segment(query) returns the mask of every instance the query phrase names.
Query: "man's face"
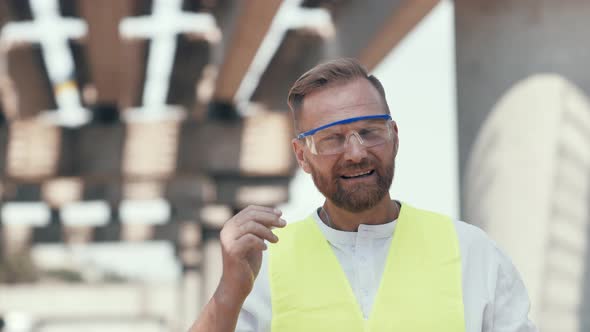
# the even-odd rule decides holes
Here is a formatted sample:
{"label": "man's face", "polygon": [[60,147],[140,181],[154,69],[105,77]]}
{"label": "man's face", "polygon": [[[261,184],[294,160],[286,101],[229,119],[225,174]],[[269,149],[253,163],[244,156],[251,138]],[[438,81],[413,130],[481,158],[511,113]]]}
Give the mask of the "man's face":
{"label": "man's face", "polygon": [[[393,177],[398,138],[396,125],[392,123],[393,129],[393,139],[387,143],[369,148],[362,146],[355,136],[350,136],[344,152],[333,155],[313,155],[301,140],[294,139],[293,145],[299,164],[306,172],[311,174],[317,188],[325,197],[337,206],[352,212],[358,212],[366,210],[374,206],[387,196]],[[385,113],[385,106],[376,89],[366,79],[358,79],[353,81],[332,85],[306,96],[303,103],[299,120],[299,127],[302,132],[336,121],[361,116],[381,114]]]}

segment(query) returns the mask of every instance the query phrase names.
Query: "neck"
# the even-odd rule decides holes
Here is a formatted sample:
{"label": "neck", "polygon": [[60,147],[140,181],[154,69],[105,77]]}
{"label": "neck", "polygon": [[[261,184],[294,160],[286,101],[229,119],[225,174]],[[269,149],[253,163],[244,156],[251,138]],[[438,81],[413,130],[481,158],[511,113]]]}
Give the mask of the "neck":
{"label": "neck", "polygon": [[359,212],[351,212],[335,205],[327,199],[322,207],[328,215],[320,214],[320,216],[327,224],[333,228],[344,231],[357,231],[360,224],[373,225],[384,224],[392,221],[398,218],[400,210],[399,205],[387,195],[376,205],[370,209]]}

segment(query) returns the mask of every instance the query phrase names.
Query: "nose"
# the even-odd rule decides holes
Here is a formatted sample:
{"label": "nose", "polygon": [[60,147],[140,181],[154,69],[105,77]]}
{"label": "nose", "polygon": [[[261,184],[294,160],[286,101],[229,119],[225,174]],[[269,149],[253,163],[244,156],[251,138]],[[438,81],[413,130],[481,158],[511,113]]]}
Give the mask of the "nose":
{"label": "nose", "polygon": [[345,143],[345,147],[344,158],[353,162],[357,163],[367,157],[366,147],[361,143],[362,141],[358,134],[359,133],[354,132],[348,139]]}

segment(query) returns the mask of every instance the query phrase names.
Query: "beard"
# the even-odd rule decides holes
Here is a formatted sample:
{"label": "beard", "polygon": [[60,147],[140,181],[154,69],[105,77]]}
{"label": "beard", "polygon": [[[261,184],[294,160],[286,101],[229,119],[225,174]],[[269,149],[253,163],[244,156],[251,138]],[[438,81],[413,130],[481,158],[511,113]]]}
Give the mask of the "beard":
{"label": "beard", "polygon": [[[375,206],[387,195],[393,179],[395,163],[393,159],[381,168],[376,160],[372,162],[367,159],[363,159],[360,163],[352,163],[348,162],[335,166],[330,175],[323,174],[310,163],[311,173],[314,183],[320,192],[328,199],[338,207],[354,213],[365,211]],[[344,171],[353,173],[355,171],[362,170],[368,168],[374,169],[374,174],[376,178],[376,183],[370,185],[364,184],[344,185],[343,181],[346,181],[336,174],[342,174]]]}

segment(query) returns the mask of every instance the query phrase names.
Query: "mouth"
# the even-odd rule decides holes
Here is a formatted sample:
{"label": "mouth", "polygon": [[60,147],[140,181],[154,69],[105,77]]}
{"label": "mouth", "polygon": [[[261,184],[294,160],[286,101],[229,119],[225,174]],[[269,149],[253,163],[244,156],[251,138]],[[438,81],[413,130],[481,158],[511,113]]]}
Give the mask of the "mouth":
{"label": "mouth", "polygon": [[375,171],[373,170],[369,170],[367,171],[362,171],[345,175],[341,175],[340,178],[345,179],[354,179],[366,177],[373,175]]}

